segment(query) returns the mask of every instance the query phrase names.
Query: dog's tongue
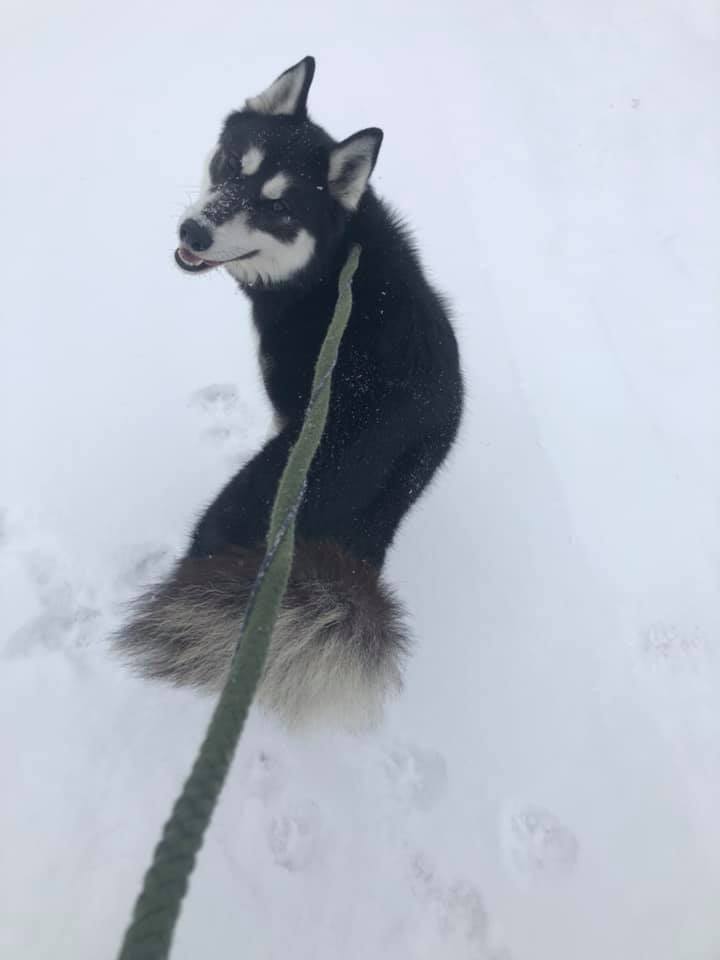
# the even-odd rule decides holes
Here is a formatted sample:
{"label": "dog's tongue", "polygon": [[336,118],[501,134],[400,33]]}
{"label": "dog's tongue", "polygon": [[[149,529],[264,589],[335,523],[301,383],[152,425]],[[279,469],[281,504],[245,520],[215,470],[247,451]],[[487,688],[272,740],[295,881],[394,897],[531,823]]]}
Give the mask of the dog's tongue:
{"label": "dog's tongue", "polygon": [[176,252],[180,259],[189,266],[195,266],[204,263],[203,260],[184,247],[179,247]]}
{"label": "dog's tongue", "polygon": [[218,264],[211,261],[207,261],[202,259],[184,247],[177,247],[174,254],[177,265],[187,272],[204,272],[218,265]]}

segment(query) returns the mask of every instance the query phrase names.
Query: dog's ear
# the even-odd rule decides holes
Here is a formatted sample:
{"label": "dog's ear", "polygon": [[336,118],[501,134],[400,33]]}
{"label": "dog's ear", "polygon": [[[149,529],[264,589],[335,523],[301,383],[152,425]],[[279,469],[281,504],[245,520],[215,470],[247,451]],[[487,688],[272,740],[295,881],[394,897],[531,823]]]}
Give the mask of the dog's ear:
{"label": "dog's ear", "polygon": [[315,61],[313,57],[308,56],[281,74],[268,88],[258,95],[247,99],[245,105],[246,110],[263,114],[304,117],[307,113],[307,96],[315,72]]}
{"label": "dog's ear", "polygon": [[375,165],[383,137],[383,131],[377,128],[369,128],[358,132],[340,143],[331,150],[328,171],[328,183],[330,192],[347,210],[355,210],[367,185],[370,176]]}

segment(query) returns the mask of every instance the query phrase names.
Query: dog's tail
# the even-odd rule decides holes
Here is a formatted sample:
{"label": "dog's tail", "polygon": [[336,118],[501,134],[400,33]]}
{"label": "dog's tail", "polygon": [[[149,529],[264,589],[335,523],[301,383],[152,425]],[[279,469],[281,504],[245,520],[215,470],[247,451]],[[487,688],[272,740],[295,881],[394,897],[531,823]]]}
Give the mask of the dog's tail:
{"label": "dog's tail", "polygon": [[[257,693],[258,700],[292,725],[329,713],[336,713],[343,725],[354,728],[372,725],[379,719],[386,696],[401,687],[401,665],[408,644],[400,606],[372,566],[356,560],[333,543],[297,543],[292,572]],[[224,682],[238,638],[248,598],[262,558],[261,551],[239,549],[206,558],[186,558],[180,561],[168,579],[136,600],[132,618],[114,639],[118,650],[142,676],[217,691]]]}

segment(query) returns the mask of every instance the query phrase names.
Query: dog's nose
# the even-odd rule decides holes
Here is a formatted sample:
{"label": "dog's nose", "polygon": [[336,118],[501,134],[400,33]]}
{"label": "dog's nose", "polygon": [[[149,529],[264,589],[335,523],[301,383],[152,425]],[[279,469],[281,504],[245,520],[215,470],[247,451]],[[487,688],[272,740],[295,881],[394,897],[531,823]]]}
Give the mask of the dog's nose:
{"label": "dog's nose", "polygon": [[207,250],[212,244],[212,236],[209,230],[194,219],[189,218],[183,221],[179,229],[179,234],[181,242],[197,253]]}

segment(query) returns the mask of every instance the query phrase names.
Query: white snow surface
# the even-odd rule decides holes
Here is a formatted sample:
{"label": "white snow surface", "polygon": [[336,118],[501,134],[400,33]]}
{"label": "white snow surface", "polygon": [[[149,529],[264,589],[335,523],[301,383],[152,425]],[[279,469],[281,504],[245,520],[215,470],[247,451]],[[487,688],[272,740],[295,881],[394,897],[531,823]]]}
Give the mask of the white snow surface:
{"label": "white snow surface", "polygon": [[133,680],[108,654],[107,641],[123,602],[180,550],[199,511],[267,434],[271,415],[261,390],[247,303],[226,275],[184,276],[171,263],[177,217],[199,186],[202,163],[225,113],[308,52],[318,58],[311,113],[338,138],[373,124],[386,130],[374,187],[410,218],[431,276],[453,301],[470,394],[461,440],[435,485],[401,528],[387,571],[410,610],[416,642],[405,691],[376,735],[358,739],[330,731],[290,737],[264,716],[253,714],[193,878],[174,946],[173,960],[203,957],[432,960],[712,960],[720,958],[720,277],[717,260],[720,213],[720,17],[715,0],[407,2],[230,4],[13,1],[5,7],[2,35],[2,314],[1,624],[0,957],[30,960],[113,957],[155,841],[198,745],[212,704],[191,694]]}

